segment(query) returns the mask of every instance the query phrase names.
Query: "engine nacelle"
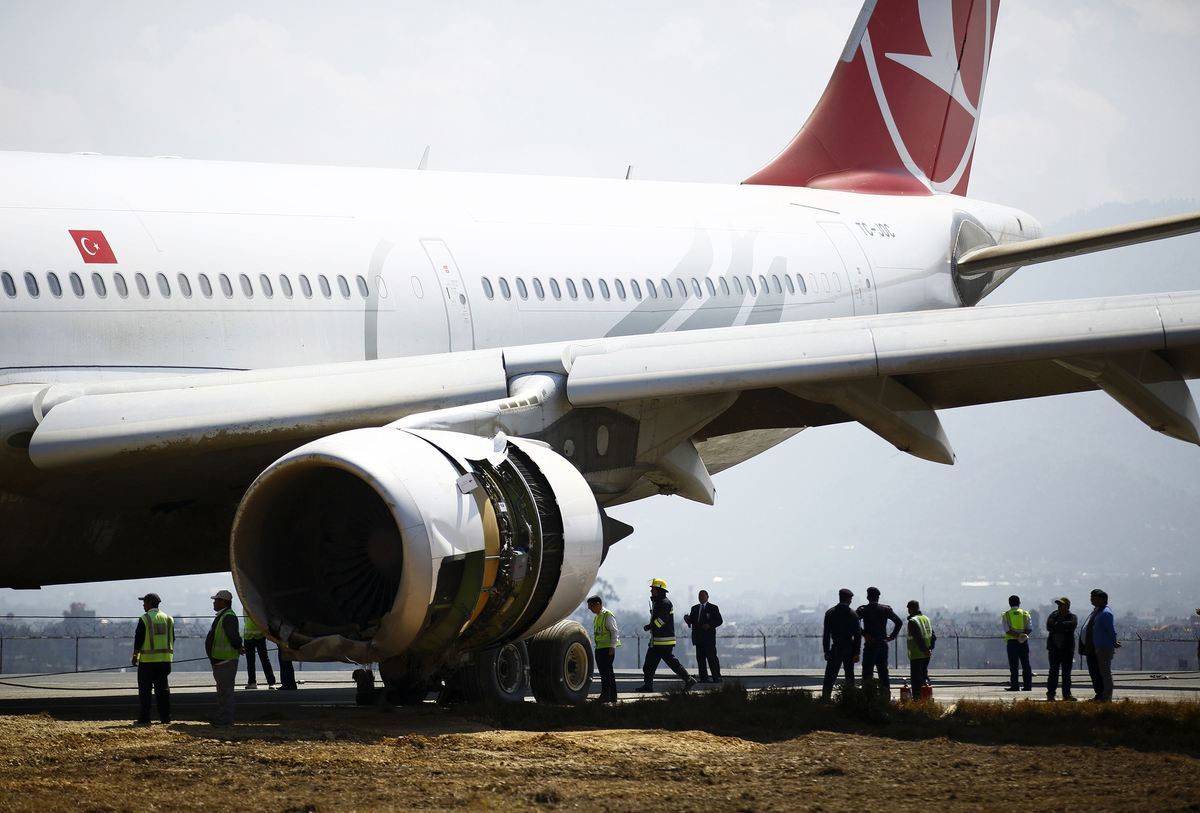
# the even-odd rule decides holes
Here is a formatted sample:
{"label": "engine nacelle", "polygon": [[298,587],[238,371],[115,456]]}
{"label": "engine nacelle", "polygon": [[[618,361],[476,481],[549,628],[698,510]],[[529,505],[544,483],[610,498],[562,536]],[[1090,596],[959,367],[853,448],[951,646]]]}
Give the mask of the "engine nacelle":
{"label": "engine nacelle", "polygon": [[267,468],[248,489],[237,512],[230,545],[233,577],[247,614],[304,660],[411,661],[413,669],[428,670],[456,654],[530,636],[567,616],[587,596],[603,556],[603,516],[585,480],[572,465],[541,442],[509,438],[498,452],[494,440],[451,432],[378,428],[334,434],[294,450]]}

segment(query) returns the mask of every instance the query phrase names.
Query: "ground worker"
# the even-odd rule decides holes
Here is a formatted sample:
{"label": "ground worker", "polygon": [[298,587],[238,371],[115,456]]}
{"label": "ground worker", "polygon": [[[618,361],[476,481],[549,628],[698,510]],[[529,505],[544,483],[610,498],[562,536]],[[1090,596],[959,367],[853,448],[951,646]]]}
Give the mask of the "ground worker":
{"label": "ground worker", "polygon": [[[1032,671],[1030,662],[1028,641],[1032,623],[1030,613],[1020,608],[1020,597],[1012,594],[1009,598],[1009,608],[1002,615],[1010,672],[1010,684],[1005,690],[1011,692],[1032,690]],[[1018,663],[1023,674],[1023,686],[1018,686]]]}
{"label": "ground worker", "polygon": [[665,580],[656,578],[650,581],[651,613],[650,621],[643,629],[652,633],[643,668],[644,683],[634,690],[640,692],[652,692],[654,675],[660,661],[665,662],[677,676],[684,681],[683,691],[690,690],[696,682],[673,654],[673,649],[676,643],[673,610],[673,606],[667,596],[668,590]]}
{"label": "ground worker", "polygon": [[907,603],[908,616],[907,633],[907,651],[910,664],[910,680],[914,699],[920,698],[921,688],[929,683],[928,670],[932,652],[936,639],[930,619],[921,612],[919,602],[912,600]]}
{"label": "ground worker", "polygon": [[593,624],[593,633],[597,667],[601,677],[601,689],[598,703],[617,703],[617,693],[613,666],[616,648],[621,646],[619,628],[614,614],[603,606],[602,598],[597,595],[587,599],[587,606],[594,615]]}
{"label": "ground worker", "polygon": [[[868,603],[857,608],[856,613],[862,624],[863,645],[862,674],[864,685],[872,678],[873,669],[878,672],[879,688],[883,695],[890,696],[890,681],[888,665],[889,652],[888,644],[896,639],[903,624],[902,620],[889,605],[879,603],[880,590],[873,586],[867,589]],[[893,624],[890,633],[886,630],[889,621]]]}
{"label": "ground worker", "polygon": [[1080,637],[1080,650],[1085,656],[1095,695],[1094,702],[1111,702],[1113,695],[1112,663],[1115,653],[1115,649],[1121,646],[1117,636],[1114,615],[1108,605],[1109,598],[1107,593],[1098,587],[1090,592],[1090,599],[1093,609],[1086,621]]}
{"label": "ground worker", "polygon": [[275,676],[268,656],[265,635],[251,616],[246,614],[244,621],[243,641],[244,645],[248,676],[247,689],[257,689],[255,659],[256,653],[261,663],[263,672],[268,684],[268,688],[274,688],[275,682]]}
{"label": "ground worker", "polygon": [[844,691],[852,691],[854,687],[854,663],[858,662],[861,642],[861,631],[858,617],[850,606],[853,594],[848,588],[841,588],[839,592],[839,603],[826,611],[824,619],[822,642],[826,663],[826,667],[821,696],[826,700],[830,699],[833,687],[839,670],[845,669]]}
{"label": "ground worker", "polygon": [[1075,652],[1075,637],[1078,621],[1077,617],[1071,612],[1071,601],[1066,596],[1055,599],[1056,609],[1047,618],[1047,652],[1049,668],[1047,683],[1047,700],[1055,701],[1061,673],[1063,701],[1074,701],[1071,685],[1071,675]]}
{"label": "ground worker", "polygon": [[238,617],[232,610],[232,593],[227,590],[221,590],[211,597],[216,615],[205,642],[205,648],[211,664],[217,691],[217,714],[213,725],[222,726],[232,725],[234,718],[234,693],[239,656],[244,650],[239,630]]}
{"label": "ground worker", "polygon": [[168,677],[171,673],[175,635],[173,618],[159,609],[160,597],[154,592],[138,598],[143,604],[144,613],[139,619],[135,632],[132,663],[137,666],[137,673],[140,713],[135,725],[151,725],[150,717],[152,694],[156,697],[158,714],[161,724],[170,723],[170,693]]}

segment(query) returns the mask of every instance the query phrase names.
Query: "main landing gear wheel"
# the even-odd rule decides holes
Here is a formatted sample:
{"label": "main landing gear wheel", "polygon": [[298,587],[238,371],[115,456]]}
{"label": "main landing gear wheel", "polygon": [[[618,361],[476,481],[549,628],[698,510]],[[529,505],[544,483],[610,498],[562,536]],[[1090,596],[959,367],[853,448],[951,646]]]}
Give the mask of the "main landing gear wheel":
{"label": "main landing gear wheel", "polygon": [[571,620],[564,620],[528,639],[530,663],[530,683],[535,698],[540,702],[564,705],[579,705],[586,701],[592,682],[593,653],[587,633],[579,623]]}
{"label": "main landing gear wheel", "polygon": [[481,702],[494,704],[523,702],[526,694],[529,657],[525,642],[515,642],[479,652],[474,656],[470,665],[458,671],[455,677],[464,699],[470,702]]}

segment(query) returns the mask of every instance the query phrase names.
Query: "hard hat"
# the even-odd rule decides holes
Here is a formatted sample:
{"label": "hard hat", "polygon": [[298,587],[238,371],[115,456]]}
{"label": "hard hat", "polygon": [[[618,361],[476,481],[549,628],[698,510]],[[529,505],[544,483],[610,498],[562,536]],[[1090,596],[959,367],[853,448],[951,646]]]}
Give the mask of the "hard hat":
{"label": "hard hat", "polygon": [[653,588],[657,588],[663,590],[664,592],[668,592],[667,584],[664,579],[655,578],[650,581],[650,586]]}

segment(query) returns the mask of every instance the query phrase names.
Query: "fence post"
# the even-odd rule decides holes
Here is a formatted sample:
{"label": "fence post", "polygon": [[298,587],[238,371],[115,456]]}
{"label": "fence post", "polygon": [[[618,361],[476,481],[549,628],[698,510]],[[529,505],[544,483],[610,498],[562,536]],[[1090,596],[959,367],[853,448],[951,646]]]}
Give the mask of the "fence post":
{"label": "fence post", "polygon": [[640,635],[635,635],[636,641],[636,655],[637,669],[642,667],[640,654],[641,652],[641,647],[640,643],[641,639]]}
{"label": "fence post", "polygon": [[0,674],[3,674],[3,647],[4,639],[2,635],[0,635]]}
{"label": "fence post", "polygon": [[768,664],[767,651],[767,640],[765,634],[760,631],[760,634],[762,638],[763,654],[763,668],[766,669]]}
{"label": "fence post", "polygon": [[893,668],[898,670],[898,638],[893,640],[893,661],[894,659]]}
{"label": "fence post", "polygon": [[79,643],[80,639],[78,635],[76,635],[74,640],[75,642],[75,666],[74,670],[77,674],[79,670]]}
{"label": "fence post", "polygon": [[961,670],[960,638],[958,634],[955,635],[956,645],[956,669]]}
{"label": "fence post", "polygon": [[1144,671],[1144,642],[1139,632],[1135,632],[1138,638],[1139,644],[1139,671]]}

